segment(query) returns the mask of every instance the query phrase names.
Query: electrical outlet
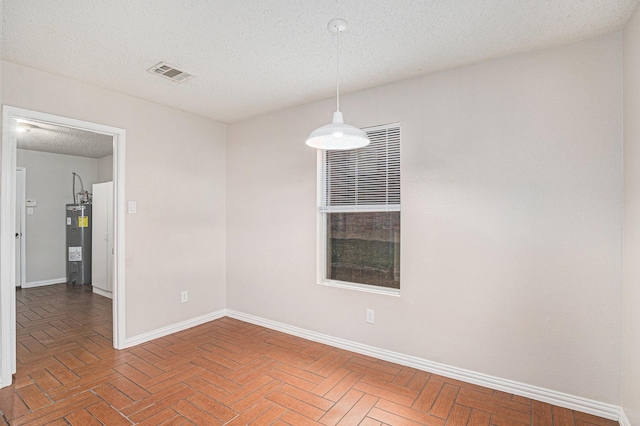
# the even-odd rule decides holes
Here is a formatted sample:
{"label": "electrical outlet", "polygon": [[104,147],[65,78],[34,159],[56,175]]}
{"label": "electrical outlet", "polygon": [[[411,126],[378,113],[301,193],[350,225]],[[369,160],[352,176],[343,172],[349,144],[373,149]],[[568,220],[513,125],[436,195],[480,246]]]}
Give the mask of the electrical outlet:
{"label": "electrical outlet", "polygon": [[372,309],[367,309],[366,312],[366,322],[372,324],[374,323],[374,310]]}
{"label": "electrical outlet", "polygon": [[181,302],[183,303],[188,301],[188,291],[182,291],[181,296]]}

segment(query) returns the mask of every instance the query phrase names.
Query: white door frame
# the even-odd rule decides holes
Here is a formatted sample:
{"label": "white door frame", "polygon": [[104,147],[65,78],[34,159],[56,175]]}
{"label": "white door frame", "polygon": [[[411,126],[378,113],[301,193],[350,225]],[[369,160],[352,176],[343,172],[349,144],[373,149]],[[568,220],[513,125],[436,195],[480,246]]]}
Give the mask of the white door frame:
{"label": "white door frame", "polygon": [[16,193],[16,203],[21,204],[20,213],[21,214],[20,227],[20,283],[15,283],[15,286],[25,287],[26,279],[26,217],[25,213],[26,195],[26,167],[16,167],[16,171],[21,171],[22,173],[18,179],[21,181],[22,193]]}
{"label": "white door frame", "polygon": [[16,315],[15,292],[15,234],[16,160],[17,145],[16,143],[17,119],[31,120],[109,135],[113,137],[114,177],[114,253],[113,324],[113,344],[116,349],[125,348],[125,227],[125,130],[118,128],[5,105],[3,109],[3,122],[1,154],[0,233],[0,387],[9,386],[12,381],[12,375],[16,370]]}

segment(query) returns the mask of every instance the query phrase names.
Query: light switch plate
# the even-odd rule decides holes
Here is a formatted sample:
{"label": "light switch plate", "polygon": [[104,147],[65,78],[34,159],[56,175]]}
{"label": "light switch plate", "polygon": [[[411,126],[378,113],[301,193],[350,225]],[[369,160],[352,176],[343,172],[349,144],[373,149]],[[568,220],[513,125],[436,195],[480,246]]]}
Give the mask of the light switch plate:
{"label": "light switch plate", "polygon": [[128,201],[128,213],[137,213],[137,205],[136,201]]}
{"label": "light switch plate", "polygon": [[366,322],[372,324],[374,323],[374,310],[372,309],[366,309]]}

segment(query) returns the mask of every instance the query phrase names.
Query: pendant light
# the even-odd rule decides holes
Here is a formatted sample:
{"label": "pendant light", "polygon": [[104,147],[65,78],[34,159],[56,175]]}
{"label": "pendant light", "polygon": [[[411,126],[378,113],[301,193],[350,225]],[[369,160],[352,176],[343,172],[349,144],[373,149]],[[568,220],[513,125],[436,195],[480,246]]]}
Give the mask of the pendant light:
{"label": "pendant light", "polygon": [[342,111],[340,113],[339,92],[339,45],[340,33],[345,31],[347,27],[347,21],[338,18],[331,20],[328,24],[328,30],[336,34],[337,56],[336,60],[337,64],[336,69],[336,112],[333,113],[333,118],[332,123],[318,128],[311,133],[305,143],[314,148],[326,150],[345,150],[361,148],[369,144],[370,142],[365,133],[361,129],[344,123]]}

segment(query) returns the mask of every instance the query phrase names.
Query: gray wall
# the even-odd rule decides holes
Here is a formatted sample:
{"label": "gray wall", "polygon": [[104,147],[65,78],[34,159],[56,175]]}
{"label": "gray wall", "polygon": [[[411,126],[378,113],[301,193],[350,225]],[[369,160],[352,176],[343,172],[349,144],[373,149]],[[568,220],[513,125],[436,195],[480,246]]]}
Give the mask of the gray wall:
{"label": "gray wall", "polygon": [[[83,181],[85,189],[91,192],[91,185],[97,181],[97,159],[23,150],[17,150],[17,166],[26,168],[26,199],[37,199],[37,207],[33,207],[33,215],[26,215],[26,287],[36,285],[41,281],[50,281],[66,277],[66,239],[65,204],[73,202],[72,191],[72,172],[78,173]],[[76,181],[76,191],[80,191],[80,182]]]}
{"label": "gray wall", "polygon": [[97,182],[100,183],[106,182],[113,181],[113,155],[108,155],[110,156],[103,157],[97,160]]}
{"label": "gray wall", "polygon": [[624,256],[623,307],[622,353],[623,357],[622,370],[622,406],[632,425],[640,425],[640,260],[640,106],[640,9],[636,9],[627,25],[624,34],[624,151],[625,155],[624,168],[624,243],[623,250]]}
{"label": "gray wall", "polygon": [[[621,33],[584,42],[500,59],[346,95],[340,101],[347,123],[360,127],[402,122],[402,247],[401,298],[316,285],[316,151],[303,144],[310,131],[330,121],[335,100],[315,103],[229,125],[227,152],[227,308],[312,331],[475,371],[613,404],[620,403],[620,310],[622,198],[622,58]],[[365,308],[375,308],[375,325],[365,323]]]}

